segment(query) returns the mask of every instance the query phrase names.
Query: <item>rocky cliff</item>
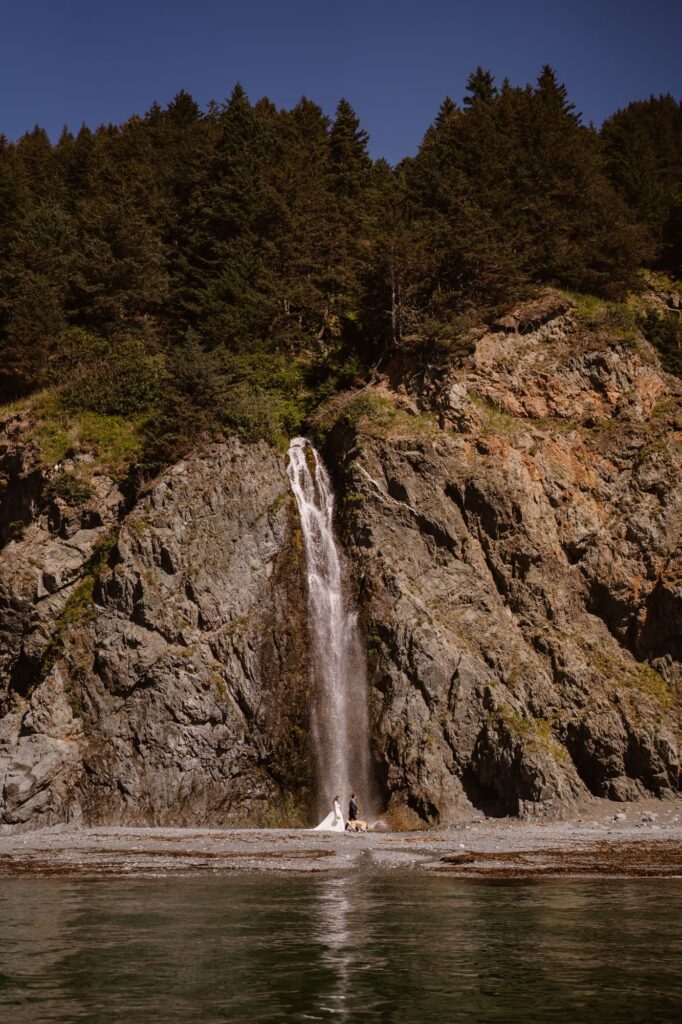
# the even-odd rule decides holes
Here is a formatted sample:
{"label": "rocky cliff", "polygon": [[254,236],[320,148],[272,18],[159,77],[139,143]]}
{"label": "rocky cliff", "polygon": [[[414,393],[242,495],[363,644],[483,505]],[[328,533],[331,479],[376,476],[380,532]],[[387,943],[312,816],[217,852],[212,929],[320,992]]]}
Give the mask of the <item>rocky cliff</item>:
{"label": "rocky cliff", "polygon": [[342,500],[343,536],[354,566],[368,635],[376,758],[388,798],[428,821],[448,820],[470,803],[494,813],[562,813],[590,794],[617,800],[674,794],[680,786],[680,657],[682,653],[682,491],[680,473],[681,408],[679,380],[662,375],[648,346],[583,330],[568,300],[552,294],[470,337],[470,352],[445,372],[426,368],[407,379],[400,366],[391,379],[342,404],[328,418],[328,457],[336,472]]}
{"label": "rocky cliff", "polygon": [[[682,641],[681,482],[682,392],[641,339],[584,327],[571,300],[550,294],[498,322],[469,332],[447,366],[420,365],[409,355],[361,393],[338,399],[313,423],[337,486],[339,528],[367,641],[373,752],[380,789],[397,822],[449,822],[475,806],[492,813],[565,814],[593,794],[617,800],[678,792]],[[57,466],[46,466],[36,445],[30,409],[6,415],[0,448],[0,819],[6,828],[66,821],[149,823],[305,823],[312,780],[308,738],[309,676],[306,601],[300,533],[286,478],[285,456],[263,445],[215,444],[174,466],[139,494],[108,477],[85,450]],[[87,493],[67,484],[87,474]]]}
{"label": "rocky cliff", "polygon": [[[308,702],[307,628],[300,545],[282,457],[264,445],[245,447],[236,442],[212,448],[173,467],[129,509],[113,480],[93,475],[93,495],[84,507],[72,508],[59,498],[36,504],[22,535],[5,545],[0,570],[0,642],[3,687],[0,726],[0,813],[4,824],[46,824],[85,817],[87,821],[136,823],[271,822],[301,813],[309,777],[306,723]],[[22,494],[38,471],[32,463],[37,454],[21,439],[31,426],[23,414],[5,424],[5,495]],[[41,473],[48,481],[75,468],[67,464]],[[16,524],[18,498],[11,499]]]}

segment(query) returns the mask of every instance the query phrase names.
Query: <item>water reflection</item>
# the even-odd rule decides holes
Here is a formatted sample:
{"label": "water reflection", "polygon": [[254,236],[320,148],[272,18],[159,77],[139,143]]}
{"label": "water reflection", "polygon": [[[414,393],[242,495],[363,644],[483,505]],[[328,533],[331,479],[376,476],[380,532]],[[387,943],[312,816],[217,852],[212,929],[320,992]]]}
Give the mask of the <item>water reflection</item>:
{"label": "water reflection", "polygon": [[340,877],[275,877],[247,876],[84,883],[23,879],[0,880],[0,1020],[15,1024],[80,1022],[233,1022],[356,1021],[422,1024],[433,1022],[575,1022],[667,1021],[675,1019],[682,992],[676,959],[682,937],[682,881],[472,883],[414,875],[359,873]]}
{"label": "water reflection", "polygon": [[326,879],[318,889],[316,930],[317,940],[322,950],[322,961],[332,975],[332,984],[325,998],[321,998],[319,1009],[322,1015],[318,1017],[314,1010],[308,1016],[308,1020],[324,1019],[324,1013],[332,1013],[341,1021],[349,1020],[348,987],[352,979],[354,952],[351,943],[351,934],[349,928],[350,907],[349,902],[349,886],[353,883],[350,876]]}
{"label": "water reflection", "polygon": [[371,888],[351,875],[326,879],[315,888],[315,942],[321,951],[320,965],[328,974],[327,988],[320,995],[318,1005],[312,1005],[305,1015],[305,1019],[351,1021],[358,1008],[358,988],[362,995],[362,1010],[368,1019],[374,1019],[371,1015],[381,1007],[383,1000],[381,991],[363,983],[363,975],[380,973],[387,967],[386,958],[382,951],[382,930]]}

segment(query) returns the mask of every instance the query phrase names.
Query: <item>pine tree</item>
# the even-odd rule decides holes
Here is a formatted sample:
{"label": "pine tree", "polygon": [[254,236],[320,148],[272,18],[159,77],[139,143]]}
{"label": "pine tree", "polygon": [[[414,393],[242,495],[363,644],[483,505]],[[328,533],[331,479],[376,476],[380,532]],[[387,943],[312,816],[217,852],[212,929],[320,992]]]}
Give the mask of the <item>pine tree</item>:
{"label": "pine tree", "polygon": [[555,281],[576,289],[617,295],[634,286],[636,271],[645,250],[643,235],[634,225],[609,184],[598,138],[594,130],[583,126],[573,104],[568,101],[566,89],[549,66],[544,67],[533,94],[531,110],[532,128],[528,152],[538,170],[529,199],[534,220],[532,260],[536,266],[543,268],[540,279]]}
{"label": "pine tree", "polygon": [[7,247],[0,257],[0,348],[2,355],[0,362],[0,394],[4,398],[13,398],[43,385],[48,379],[50,358],[59,345],[60,336],[67,324],[64,310],[75,246],[75,236],[70,218],[56,202],[47,199],[34,201],[24,209],[7,239]]}
{"label": "pine tree", "polygon": [[216,143],[212,163],[204,185],[197,191],[192,204],[193,230],[182,269],[183,314],[187,324],[199,331],[210,346],[221,344],[236,348],[267,337],[270,323],[276,314],[276,303],[272,287],[272,248],[270,241],[272,222],[280,216],[280,199],[268,185],[265,170],[268,157],[268,133],[266,125],[250,103],[241,85],[237,85],[218,118]]}
{"label": "pine tree", "polygon": [[329,228],[334,207],[328,119],[317,105],[303,97],[292,112],[281,112],[272,126],[272,143],[270,168],[271,184],[282,203],[281,218],[273,228],[273,242],[277,255],[278,314],[272,328],[286,347],[313,345],[323,332],[331,285],[331,271],[334,248]]}
{"label": "pine tree", "polygon": [[617,112],[603,124],[602,133],[609,175],[619,192],[635,215],[647,226],[656,254],[655,264],[676,275],[682,274],[682,105],[669,94],[634,103]]}
{"label": "pine tree", "polygon": [[321,339],[327,345],[345,335],[351,344],[355,343],[361,319],[362,281],[368,263],[371,229],[371,223],[365,201],[370,187],[372,163],[367,151],[368,137],[349,103],[343,98],[338,104],[335,117],[330,130],[331,186],[333,198],[329,226],[331,244],[327,302]]}
{"label": "pine tree", "polygon": [[435,120],[435,128],[442,128],[451,118],[459,113],[459,109],[452,99],[447,95],[441,104]]}
{"label": "pine tree", "polygon": [[379,160],[374,167],[370,198],[374,221],[369,266],[364,278],[363,317],[367,337],[365,362],[373,363],[392,350],[410,345],[423,329],[424,307],[423,285],[429,261],[425,235],[419,224],[415,224],[410,215],[405,168],[404,164],[393,171],[385,161]]}
{"label": "pine tree", "polygon": [[159,227],[160,207],[158,188],[152,165],[150,141],[144,123],[136,118],[126,123],[120,131],[102,127],[94,133],[83,127],[73,143],[56,153],[69,188],[69,206],[77,239],[77,247],[71,264],[69,293],[65,301],[65,310],[70,322],[106,336],[120,334],[131,329],[146,329],[158,314],[167,291],[165,256]]}
{"label": "pine tree", "polygon": [[359,196],[366,186],[371,165],[371,161],[367,152],[368,135],[362,128],[355,112],[346,99],[341,99],[338,104],[330,135],[332,165],[334,170],[335,188],[337,194],[351,198]]}
{"label": "pine tree", "polygon": [[4,145],[0,161],[0,200],[2,204],[0,262],[0,394],[10,398],[42,385],[47,378],[50,358],[59,343],[60,334],[66,325],[64,309],[75,246],[73,226],[65,202],[66,194],[48,137],[41,128],[37,127],[11,148]]}
{"label": "pine tree", "polygon": [[490,104],[496,99],[498,92],[492,73],[479,66],[468,78],[466,86],[466,94],[464,98],[464,104],[465,108],[470,109],[479,104]]}

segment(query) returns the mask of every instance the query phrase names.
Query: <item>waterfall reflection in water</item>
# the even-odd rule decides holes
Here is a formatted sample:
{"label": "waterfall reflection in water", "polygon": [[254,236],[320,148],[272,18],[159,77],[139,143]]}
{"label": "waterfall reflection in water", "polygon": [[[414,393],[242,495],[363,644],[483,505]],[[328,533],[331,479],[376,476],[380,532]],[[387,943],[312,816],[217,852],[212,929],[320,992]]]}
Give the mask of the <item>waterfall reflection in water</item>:
{"label": "waterfall reflection in water", "polygon": [[413,874],[360,872],[337,877],[288,877],[243,875],[82,883],[48,879],[0,879],[0,1020],[13,1024],[74,1024],[79,1021],[136,1024],[176,1022],[180,1024],[324,1021],[412,1024],[491,1022],[495,1024],[617,1024],[628,1021],[667,1022],[677,1019],[682,990],[677,958],[682,939],[682,884],[681,880],[473,882]]}
{"label": "waterfall reflection in water", "polygon": [[316,920],[316,935],[322,952],[322,962],[329,968],[333,984],[319,1008],[320,1012],[333,1014],[339,1021],[349,1020],[349,987],[354,970],[358,950],[353,942],[350,918],[349,889],[353,880],[347,876],[325,880],[320,887]]}

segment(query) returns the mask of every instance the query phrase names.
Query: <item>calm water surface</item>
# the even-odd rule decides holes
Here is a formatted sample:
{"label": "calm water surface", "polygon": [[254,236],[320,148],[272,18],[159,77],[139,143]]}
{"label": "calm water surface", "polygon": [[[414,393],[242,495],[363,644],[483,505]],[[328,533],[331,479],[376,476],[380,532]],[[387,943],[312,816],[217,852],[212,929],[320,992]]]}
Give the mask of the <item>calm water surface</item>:
{"label": "calm water surface", "polygon": [[241,876],[95,882],[48,879],[0,879],[0,1021],[4,1022],[184,1022],[260,1022],[351,1021],[414,1024],[433,1022],[582,1022],[665,1022],[680,1020],[682,989],[679,973],[682,948],[682,884],[681,880],[493,882],[471,882],[442,877],[362,873],[346,877]]}

